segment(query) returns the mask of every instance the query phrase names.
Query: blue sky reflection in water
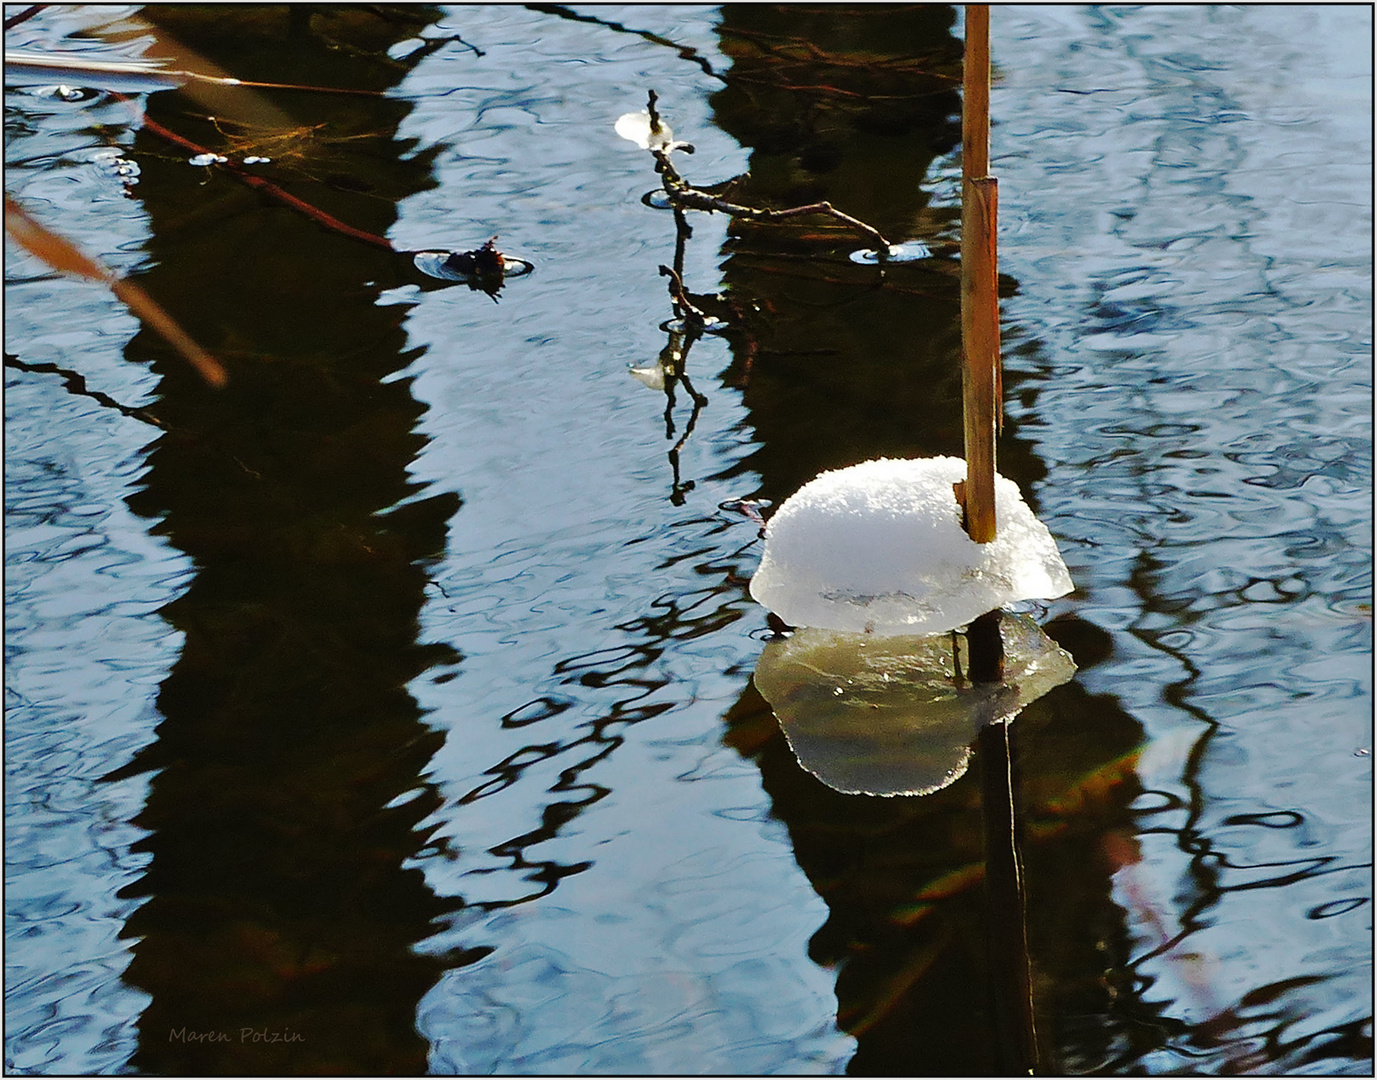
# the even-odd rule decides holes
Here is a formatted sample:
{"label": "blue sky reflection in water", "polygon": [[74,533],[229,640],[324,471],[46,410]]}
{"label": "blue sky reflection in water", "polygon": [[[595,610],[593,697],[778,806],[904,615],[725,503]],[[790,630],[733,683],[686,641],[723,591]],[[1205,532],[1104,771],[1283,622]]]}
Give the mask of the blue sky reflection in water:
{"label": "blue sky reflection in water", "polygon": [[[1115,887],[1131,923],[1144,999],[1176,1003],[1163,1013],[1191,1021],[1232,1010],[1240,1045],[1199,1058],[1174,1058],[1171,1048],[1198,1055],[1210,1045],[1185,1037],[1143,1063],[1150,1070],[1223,1059],[1258,1068],[1269,1055],[1256,1036],[1275,1024],[1282,1067],[1292,1067],[1371,1009],[1371,630],[1372,204],[1371,13],[1332,8],[1290,9],[1279,21],[1261,9],[1013,10],[1000,20],[995,45],[1006,75],[991,103],[1001,122],[993,167],[1011,196],[1002,203],[1006,271],[1022,286],[1005,310],[1018,363],[1047,364],[1031,435],[1053,478],[1039,497],[1084,596],[1079,611],[1115,633],[1116,662],[1084,675],[1084,686],[1116,694],[1152,737],[1139,763],[1142,861],[1120,873]],[[1256,988],[1291,978],[1269,1001]],[[1242,42],[1250,59],[1247,72],[1232,65]]]}
{"label": "blue sky reflection in water", "polygon": [[[415,818],[416,840],[380,884],[421,935],[434,967],[406,977],[434,1072],[918,1072],[981,1066],[983,950],[976,777],[926,801],[835,797],[798,770],[751,682],[765,614],[744,593],[758,556],[752,524],[716,509],[732,497],[782,498],[817,471],[878,454],[949,453],[960,448],[953,370],[957,99],[934,81],[959,55],[960,21],[946,8],[887,21],[883,38],[855,13],[784,14],[759,6],[578,9],[579,18],[517,8],[453,7],[388,47],[410,70],[389,94],[407,105],[389,154],[435,156],[367,174],[397,205],[396,246],[473,248],[491,235],[538,267],[498,296],[428,286],[300,228],[296,261],[252,228],[269,210],[211,183],[200,192],[141,140],[138,210],[105,165],[101,121],[135,145],[112,105],[7,95],[7,187],[60,210],[91,248],[124,268],[156,241],[165,288],[198,248],[246,222],[264,274],[311,275],[310,257],[336,259],[337,315],[389,341],[374,384],[320,358],[276,321],[215,304],[189,317],[252,352],[259,333],[292,363],[320,364],[337,400],[418,414],[407,498],[461,497],[425,586],[419,637],[438,646],[396,721],[425,752],[387,813]],[[1050,609],[1083,670],[1013,729],[1027,787],[1030,942],[1048,1052],[1066,1071],[1370,1071],[1371,12],[1361,8],[996,9],[993,167],[1000,180],[1010,432],[1000,456],[1059,541],[1080,589]],[[7,1061],[25,1072],[117,1071],[130,1063],[149,1002],[117,936],[142,902],[156,939],[167,904],[119,897],[149,866],[135,847],[148,778],[97,781],[158,744],[158,690],[195,670],[159,610],[279,610],[245,585],[174,500],[171,541],[128,512],[156,432],[62,389],[56,376],[7,368]],[[677,134],[698,148],[680,167],[704,183],[752,170],[743,198],[826,199],[938,253],[930,263],[895,270],[882,289],[835,232],[799,227],[768,234],[697,215],[684,280],[707,294],[725,284],[744,304],[735,334],[697,342],[688,364],[704,406],[673,470],[666,456],[692,415],[681,391],[666,439],[665,399],[626,375],[664,350],[673,220],[638,201],[655,183],[649,160],[611,129],[653,86]],[[111,300],[8,258],[6,353],[75,368],[122,402],[188,409],[189,391],[119,356],[137,329]],[[334,446],[295,413],[287,454]],[[25,32],[58,40],[81,20],[57,8]],[[348,489],[342,467],[311,505],[327,520]],[[243,361],[267,402],[290,400],[270,368]],[[166,497],[178,447],[165,443],[150,465]],[[319,784],[367,774],[343,751]],[[195,756],[183,689],[174,746]],[[285,514],[282,536],[316,535],[313,517]],[[391,220],[363,194],[337,210]],[[310,851],[310,832],[257,857]],[[291,99],[301,124],[324,105]],[[334,872],[320,823],[322,880]]]}

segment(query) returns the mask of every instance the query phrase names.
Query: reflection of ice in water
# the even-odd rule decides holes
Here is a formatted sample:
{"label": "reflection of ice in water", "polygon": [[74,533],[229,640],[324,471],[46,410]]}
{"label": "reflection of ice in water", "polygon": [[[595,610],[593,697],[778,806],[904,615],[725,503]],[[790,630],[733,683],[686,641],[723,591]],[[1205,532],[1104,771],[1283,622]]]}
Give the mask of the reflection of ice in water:
{"label": "reflection of ice in water", "polygon": [[844,793],[892,796],[928,794],[954,783],[967,769],[975,736],[988,723],[1012,719],[1020,709],[1074,675],[1074,662],[1029,617],[1005,614],[1000,620],[1005,652],[1005,678],[1002,684],[958,686],[954,681],[951,635],[889,637],[815,629],[801,629],[789,638],[767,644],[755,671],[756,686],[770,703],[799,762],[830,787]]}
{"label": "reflection of ice in water", "polygon": [[765,553],[750,587],[752,596],[792,625],[887,634],[939,633],[965,624],[983,613],[1022,599],[1052,599],[1070,591],[1073,585],[1051,534],[1027,507],[1015,483],[996,475],[996,540],[978,545],[965,533],[951,484],[966,477],[966,462],[949,456],[912,460],[880,459],[820,475],[787,500],[767,525]]}

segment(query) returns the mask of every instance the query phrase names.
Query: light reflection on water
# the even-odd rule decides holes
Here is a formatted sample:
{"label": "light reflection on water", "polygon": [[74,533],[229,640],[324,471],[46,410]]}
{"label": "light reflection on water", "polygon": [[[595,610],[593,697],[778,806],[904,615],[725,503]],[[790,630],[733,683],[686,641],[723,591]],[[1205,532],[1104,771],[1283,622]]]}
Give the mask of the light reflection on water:
{"label": "light reflection on water", "polygon": [[[1146,858],[1121,877],[1120,900],[1135,923],[1136,967],[1169,1017],[1224,1016],[1216,1045],[1186,1034],[1148,1068],[1256,1067],[1264,1015],[1286,1015],[1284,1066],[1297,1066],[1343,1028],[1371,1017],[1371,983],[1364,938],[1370,931],[1370,757],[1355,756],[1371,739],[1371,203],[1370,12],[1346,24],[1334,9],[1015,10],[996,22],[996,55],[1004,57],[1004,80],[994,92],[995,169],[1005,187],[1003,268],[1022,284],[1004,318],[1037,343],[1012,362],[1047,369],[1029,430],[1054,477],[1038,494],[1080,587],[1080,614],[1119,629],[1120,662],[1083,680],[1120,694],[1157,740],[1137,768],[1147,787],[1180,796],[1181,810],[1144,817],[1154,835]],[[1260,983],[1295,978],[1271,1011],[1247,999]],[[1150,913],[1184,905],[1162,931]],[[1252,58],[1245,74],[1233,64],[1242,41]],[[1174,941],[1158,956],[1163,931]]]}
{"label": "light reflection on water", "polygon": [[[754,527],[715,508],[789,475],[759,450],[804,463],[839,451],[747,408],[729,341],[703,340],[693,352],[697,384],[711,399],[682,455],[689,500],[672,505],[661,399],[625,375],[658,355],[669,310],[657,268],[672,252],[671,219],[639,204],[655,177],[610,125],[651,87],[699,153],[682,164],[695,179],[722,180],[746,167],[746,153],[714,126],[708,96],[722,86],[695,60],[623,29],[516,8],[453,8],[431,29],[465,39],[424,60],[396,93],[416,103],[401,134],[441,144],[437,189],[407,198],[392,236],[399,247],[473,247],[492,234],[538,267],[493,302],[463,289],[389,288],[384,301],[407,306],[415,397],[431,406],[412,478],[464,497],[427,590],[422,634],[463,654],[429,669],[410,689],[446,742],[427,767],[446,802],[425,824],[437,830],[413,860],[435,892],[467,903],[421,951],[493,944],[492,955],[444,974],[418,1010],[434,1072],[841,1072],[857,1043],[837,1030],[838,996],[876,967],[876,957],[844,957],[856,914],[889,909],[835,901],[838,890],[908,886],[914,854],[887,820],[866,831],[790,774],[747,687],[764,615],[745,596]],[[1370,836],[1370,682],[1370,109],[1358,34],[1332,9],[997,9],[994,163],[1002,188],[1003,267],[1020,286],[1004,307],[1015,420],[1049,471],[1035,493],[1080,586],[1059,608],[1111,633],[1113,657],[1084,671],[1073,693],[1106,695],[1149,732],[1148,745],[1118,762],[1146,787],[1112,885],[1131,940],[1125,964],[1069,974],[1125,987],[1111,1010],[1064,1020],[1110,1032],[1102,1057],[1067,1058],[1068,1067],[1161,1072],[1229,1065],[1362,1070],[1358,1028],[1369,1014]],[[143,995],[117,982],[128,956],[115,938],[132,904],[113,897],[142,867],[130,850],[143,783],[94,784],[153,737],[153,693],[182,644],[152,612],[185,588],[188,560],[152,539],[123,509],[152,431],[30,376],[7,371],[7,689],[10,961],[24,968],[7,986],[12,1062],[34,1072],[118,1068],[128,1059]],[[113,260],[138,258],[141,222],[91,156],[96,109],[45,102],[26,111],[45,147],[10,141],[25,193],[75,214],[118,206],[123,227],[81,219]],[[30,362],[74,356],[123,402],[137,404],[153,383],[117,353],[132,324],[93,289],[40,280],[6,289],[34,310],[32,324],[7,314],[7,344]],[[648,28],[725,73],[711,8],[616,8],[620,27]],[[895,872],[850,879],[799,804],[851,844],[895,856]],[[716,289],[724,222],[699,217],[685,279]],[[828,400],[837,431],[906,423],[891,402]],[[941,867],[952,884],[893,901],[916,926],[971,877],[968,866]],[[755,373],[782,396],[795,390],[764,357]],[[928,184],[950,204],[952,157]],[[81,310],[87,331],[61,330],[60,310]],[[825,365],[796,344],[806,379]],[[923,968],[915,951],[895,979]],[[1256,1048],[1278,1030],[1288,1045]]]}
{"label": "light reflection on water", "polygon": [[[141,778],[108,785],[99,778],[151,740],[158,717],[151,698],[181,645],[155,611],[186,584],[189,560],[151,536],[122,502],[147,466],[141,449],[157,431],[64,390],[58,377],[29,375],[7,368],[5,374],[5,510],[6,984],[7,1070],[80,1072],[117,1067],[135,1048],[130,1022],[148,998],[119,980],[130,960],[119,933],[136,904],[115,894],[137,876],[147,859],[129,849],[143,832],[130,822],[142,805],[147,786]],[[125,271],[137,265],[147,226],[125,199],[90,126],[127,110],[24,94],[24,122],[11,113],[6,93],[6,189],[49,214],[59,212],[85,235],[99,235],[107,264]],[[62,364],[77,354],[89,383],[133,407],[145,402],[154,382],[147,372],[124,362],[119,352],[137,325],[97,284],[52,279],[39,264],[6,248],[5,350],[32,364]],[[75,33],[116,13],[55,11],[54,33]]]}

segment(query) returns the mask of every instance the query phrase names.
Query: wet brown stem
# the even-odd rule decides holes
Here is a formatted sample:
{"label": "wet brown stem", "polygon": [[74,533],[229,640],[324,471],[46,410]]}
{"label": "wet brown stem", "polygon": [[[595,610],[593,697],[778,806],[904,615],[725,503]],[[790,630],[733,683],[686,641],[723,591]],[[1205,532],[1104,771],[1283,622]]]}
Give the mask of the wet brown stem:
{"label": "wet brown stem", "polygon": [[224,387],[228,377],[223,365],[186,334],[177,322],[137,285],[120,277],[84,252],[69,240],[49,229],[28,214],[16,201],[6,194],[4,201],[4,222],[6,231],[16,243],[57,271],[100,283],[111,290],[139,319],[162,336],[195,368],[206,382],[216,388]]}
{"label": "wet brown stem", "polygon": [[961,302],[963,350],[962,371],[964,438],[967,467],[963,523],[971,539],[986,544],[996,538],[994,477],[996,472],[996,417],[1000,410],[998,401],[999,337],[996,234],[998,197],[997,182],[992,176],[966,180],[963,185],[962,274]]}
{"label": "wet brown stem", "polygon": [[963,526],[974,541],[985,544],[996,538],[994,479],[996,471],[995,435],[1002,424],[1002,383],[1000,357],[997,238],[998,180],[987,175],[989,166],[989,11],[986,5],[967,5],[963,116],[963,180],[961,258],[962,369],[964,438],[968,477],[955,491],[963,510]]}
{"label": "wet brown stem", "polygon": [[[355,228],[289,193],[270,181],[246,171],[230,160],[217,163],[220,167],[241,182],[304,214],[325,227],[340,234],[392,252],[398,251],[386,238]],[[145,115],[140,123],[143,128],[159,138],[197,154],[212,153],[208,149],[174,132]]]}

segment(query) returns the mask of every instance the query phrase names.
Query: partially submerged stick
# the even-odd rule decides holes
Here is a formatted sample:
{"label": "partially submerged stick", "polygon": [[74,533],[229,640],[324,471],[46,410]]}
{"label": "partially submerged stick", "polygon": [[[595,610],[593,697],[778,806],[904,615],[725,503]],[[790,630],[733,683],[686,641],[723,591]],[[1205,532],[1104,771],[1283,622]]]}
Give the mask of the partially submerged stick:
{"label": "partially submerged stick", "polygon": [[[963,208],[961,237],[964,437],[968,472],[963,491],[964,527],[977,543],[993,542],[997,532],[994,500],[995,434],[1002,425],[1002,389],[997,282],[998,185],[989,172],[989,6],[966,5],[963,117]],[[1039,1065],[1033,1008],[1024,893],[1008,721],[987,726],[981,733],[988,941],[991,964],[991,985],[1001,1064],[1009,1074],[1032,1074]],[[999,609],[978,617],[968,626],[969,670],[973,682],[999,682],[1003,676],[1004,658]]]}
{"label": "partially submerged stick", "polygon": [[[294,196],[264,178],[254,175],[222,155],[215,155],[224,159],[217,162],[239,181],[257,189],[286,205],[308,216],[322,225],[340,234],[389,251],[397,250],[387,239],[349,225]],[[211,153],[205,147],[172,131],[146,115],[141,120],[142,128],[157,137],[198,154]],[[120,98],[124,95],[114,94]]]}
{"label": "partially submerged stick", "polygon": [[43,52],[28,50],[5,50],[4,61],[7,76],[66,78],[76,81],[87,79],[107,89],[135,87],[141,89],[176,88],[189,81],[219,86],[286,90],[374,97],[384,97],[384,91],[375,90],[255,81],[169,68],[161,60],[150,58],[99,59],[58,52]]}
{"label": "partially submerged stick", "polygon": [[[961,282],[963,418],[967,477],[955,485],[957,499],[963,509],[963,526],[973,541],[986,544],[996,539],[995,489],[996,459],[995,438],[1001,406],[999,323],[997,287],[997,181],[989,175],[989,13],[987,5],[967,5],[963,104]],[[972,621],[967,632],[970,653],[969,674],[973,682],[998,682],[1003,678],[1004,656],[997,609]]]}
{"label": "partially submerged stick", "polygon": [[134,283],[120,277],[83,252],[68,240],[43,226],[22,209],[16,201],[6,194],[4,202],[5,231],[22,247],[56,270],[106,285],[142,321],[162,336],[195,367],[208,384],[217,388],[224,386],[228,376],[223,366],[186,334],[175,320]]}
{"label": "partially submerged stick", "polygon": [[809,215],[826,215],[865,234],[870,240],[875,250],[883,256],[888,254],[892,245],[878,230],[866,223],[833,207],[828,200],[785,209],[754,208],[730,202],[693,186],[683,179],[674,167],[668,155],[675,150],[692,151],[692,145],[660,136],[663,130],[656,106],[657,94],[652,89],[648,94],[648,114],[652,139],[646,147],[654,155],[669,204],[675,208],[726,213],[735,217],[760,221],[774,221]]}

